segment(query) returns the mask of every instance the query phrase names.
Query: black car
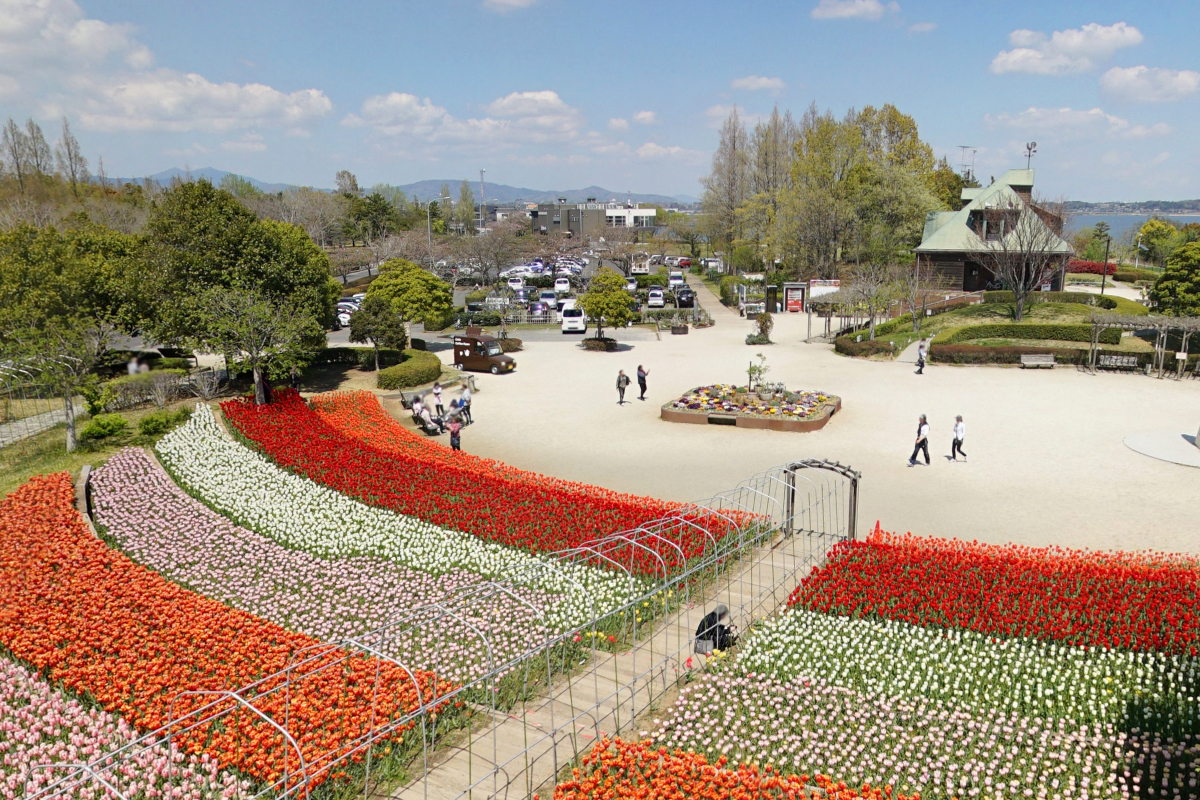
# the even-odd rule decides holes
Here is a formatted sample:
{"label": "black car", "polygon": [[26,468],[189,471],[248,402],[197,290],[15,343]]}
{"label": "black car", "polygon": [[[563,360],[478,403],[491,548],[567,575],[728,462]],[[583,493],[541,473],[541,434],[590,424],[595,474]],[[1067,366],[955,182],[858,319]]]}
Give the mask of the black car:
{"label": "black car", "polygon": [[681,288],[675,292],[676,308],[693,308],[695,305],[695,294],[693,290],[686,288]]}

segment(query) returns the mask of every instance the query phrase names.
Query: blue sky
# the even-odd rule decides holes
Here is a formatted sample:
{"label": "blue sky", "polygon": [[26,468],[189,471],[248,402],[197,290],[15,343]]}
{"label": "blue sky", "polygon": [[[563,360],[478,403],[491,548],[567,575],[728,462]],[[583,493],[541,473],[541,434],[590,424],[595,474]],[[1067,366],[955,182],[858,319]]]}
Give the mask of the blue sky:
{"label": "blue sky", "polygon": [[137,0],[0,0],[0,106],[6,115],[35,117],[50,129],[66,113],[94,167],[100,154],[110,175],[146,175],[173,166],[212,166],[272,181],[331,187],[337,169],[352,169],[363,184],[466,177],[476,182],[481,166],[491,181],[546,190],[597,184],[618,191],[699,195],[723,115],[734,105],[752,121],[776,104],[798,115],[812,102],[839,115],[849,108],[890,102],[916,118],[924,138],[957,165],[960,145],[972,145],[981,179],[1023,163],[1023,143],[1036,139],[1039,191],[1080,200],[1200,198],[1200,56],[1194,44],[1200,13],[1197,2],[935,2],[868,0],[606,3],[571,0],[466,0],[315,3]]}

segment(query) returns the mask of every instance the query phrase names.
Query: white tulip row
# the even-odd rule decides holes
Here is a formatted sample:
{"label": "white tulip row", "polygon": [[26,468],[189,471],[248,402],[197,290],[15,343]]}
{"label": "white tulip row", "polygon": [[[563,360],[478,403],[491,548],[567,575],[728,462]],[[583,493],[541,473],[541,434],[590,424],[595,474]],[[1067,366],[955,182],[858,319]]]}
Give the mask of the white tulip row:
{"label": "white tulip row", "polygon": [[566,598],[551,609],[548,624],[556,630],[570,630],[625,605],[645,592],[645,587],[625,575],[525,552],[383,509],[370,507],[279,467],[227,435],[208,406],[198,405],[189,422],[160,440],[156,449],[160,460],[190,494],[236,522],[288,547],[330,558],[377,556],[438,576],[454,570],[467,570],[492,579],[525,585]]}
{"label": "white tulip row", "polygon": [[977,710],[989,710],[1047,718],[1064,718],[1084,722],[1117,722],[1127,713],[1130,703],[1166,710],[1184,722],[1198,716],[1196,698],[1190,695],[1200,675],[1197,659],[1153,653],[1107,650],[1020,639],[998,639],[970,631],[923,628],[896,621],[862,620],[795,609],[767,622],[745,643],[737,665],[738,672],[768,676],[786,682],[798,677],[818,677],[837,686],[884,696],[926,697]]}

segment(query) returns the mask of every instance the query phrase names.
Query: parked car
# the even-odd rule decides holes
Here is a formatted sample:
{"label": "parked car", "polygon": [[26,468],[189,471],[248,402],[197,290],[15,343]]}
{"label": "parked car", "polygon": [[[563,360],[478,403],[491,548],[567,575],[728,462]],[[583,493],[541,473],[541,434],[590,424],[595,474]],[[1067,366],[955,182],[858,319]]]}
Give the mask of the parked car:
{"label": "parked car", "polygon": [[350,326],[350,321],[351,313],[347,312],[339,311],[337,315],[337,320],[340,326],[344,328]]}
{"label": "parked car", "polygon": [[691,258],[686,256],[680,258],[677,263],[677,266],[684,268],[690,268],[693,262]]}
{"label": "parked car", "polygon": [[693,308],[695,304],[695,293],[689,288],[685,286],[677,290],[675,294],[676,308]]}
{"label": "parked car", "polygon": [[548,316],[550,312],[550,309],[555,307],[544,302],[536,301],[530,303],[528,310],[529,316]]}
{"label": "parked car", "polygon": [[569,278],[561,277],[556,279],[554,287],[554,292],[563,294],[570,293],[571,289],[571,284]]}
{"label": "parked car", "polygon": [[648,308],[656,308],[660,309],[665,307],[664,291],[661,289],[656,288],[649,291],[647,305]]}
{"label": "parked car", "polygon": [[557,301],[556,310],[556,321],[561,323],[563,318],[563,312],[566,310],[576,308],[578,307],[578,301],[574,298],[564,298]]}
{"label": "parked car", "polygon": [[561,314],[561,328],[563,334],[572,333],[587,333],[587,327],[586,320],[583,310],[575,307],[564,308]]}
{"label": "parked car", "polygon": [[665,266],[672,267],[677,266],[680,258],[679,256],[667,256],[661,261]]}
{"label": "parked car", "polygon": [[683,272],[679,271],[670,271],[668,278],[668,284],[669,288],[676,289],[682,286],[686,283]]}
{"label": "parked car", "polygon": [[537,299],[540,302],[545,304],[550,307],[554,307],[557,302],[557,287],[554,289],[542,289]]}
{"label": "parked car", "polygon": [[454,367],[459,370],[488,371],[495,375],[515,370],[515,360],[503,353],[499,341],[488,335],[469,336],[465,335],[455,335],[453,340],[454,344]]}
{"label": "parked car", "polygon": [[366,293],[354,293],[351,299],[359,302],[360,303],[365,300]]}
{"label": "parked car", "polygon": [[632,277],[628,277],[626,281],[626,289],[630,292],[635,294],[638,288],[638,284],[636,279]]}
{"label": "parked car", "polygon": [[340,313],[353,314],[359,310],[359,306],[351,303],[339,302],[337,305],[337,311]]}
{"label": "parked car", "polygon": [[515,291],[514,295],[513,302],[519,305],[527,305],[533,298],[533,293],[531,289],[522,288]]}
{"label": "parked car", "polygon": [[524,288],[525,284],[524,277],[517,275],[507,278],[507,284],[510,289],[516,290]]}

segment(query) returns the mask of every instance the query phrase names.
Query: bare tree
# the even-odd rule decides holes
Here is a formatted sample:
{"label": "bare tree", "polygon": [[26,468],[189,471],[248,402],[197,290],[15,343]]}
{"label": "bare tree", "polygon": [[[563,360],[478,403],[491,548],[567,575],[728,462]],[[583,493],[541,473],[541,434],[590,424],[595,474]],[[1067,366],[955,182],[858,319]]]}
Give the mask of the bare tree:
{"label": "bare tree", "polygon": [[897,293],[894,268],[883,264],[870,262],[853,266],[850,272],[848,291],[854,302],[865,312],[869,319],[869,338],[874,341],[876,319],[887,312]]}
{"label": "bare tree", "polygon": [[637,228],[621,227],[614,227],[605,229],[604,239],[609,248],[609,254],[612,260],[620,265],[626,275],[628,275],[634,259],[641,248],[639,232]]}
{"label": "bare tree", "polygon": [[932,287],[931,282],[932,269],[928,264],[922,265],[919,255],[915,264],[910,266],[900,265],[893,267],[893,280],[902,304],[912,315],[912,328],[914,333],[919,333],[922,322],[928,294]]}
{"label": "bare tree", "polygon": [[976,222],[975,232],[984,242],[983,261],[1004,288],[1014,294],[1014,320],[1020,323],[1032,294],[1051,281],[1055,272],[1070,253],[1070,247],[1060,236],[1064,222],[1064,205],[1061,201],[1049,202],[1027,201],[1015,198],[1006,206],[985,209]]}
{"label": "bare tree", "polygon": [[464,237],[456,241],[456,249],[460,258],[478,267],[483,277],[485,283],[493,283],[500,271],[523,257],[531,244],[527,226],[517,219],[511,219],[494,224],[473,237]]}
{"label": "bare tree", "polygon": [[335,180],[338,193],[344,195],[355,197],[361,196],[362,191],[358,184],[356,176],[348,170],[341,170],[336,173]]}
{"label": "bare tree", "polygon": [[53,161],[51,149],[40,126],[30,117],[26,124],[26,136],[28,144],[28,165],[31,172],[45,176],[53,173]]}
{"label": "bare tree", "polygon": [[345,197],[315,190],[309,187],[301,187],[284,191],[280,199],[279,212],[282,220],[302,227],[312,240],[319,245],[329,244],[334,232],[339,229],[349,210],[347,201]]}
{"label": "bare tree", "polygon": [[29,174],[31,169],[29,163],[29,144],[27,135],[21,130],[14,120],[10,117],[4,127],[0,141],[3,151],[4,160],[17,177],[19,187],[21,192],[25,192],[25,179]]}
{"label": "bare tree", "polygon": [[78,185],[89,181],[88,162],[82,153],[78,142],[71,131],[66,115],[62,119],[62,131],[60,140],[55,149],[55,155],[58,168],[70,183],[73,193],[78,197]]}
{"label": "bare tree", "polygon": [[704,190],[702,201],[703,208],[710,215],[717,238],[731,244],[739,234],[738,209],[745,201],[749,193],[749,151],[746,131],[735,108],[726,119],[722,126],[718,148],[713,156],[711,173],[702,179]]}

